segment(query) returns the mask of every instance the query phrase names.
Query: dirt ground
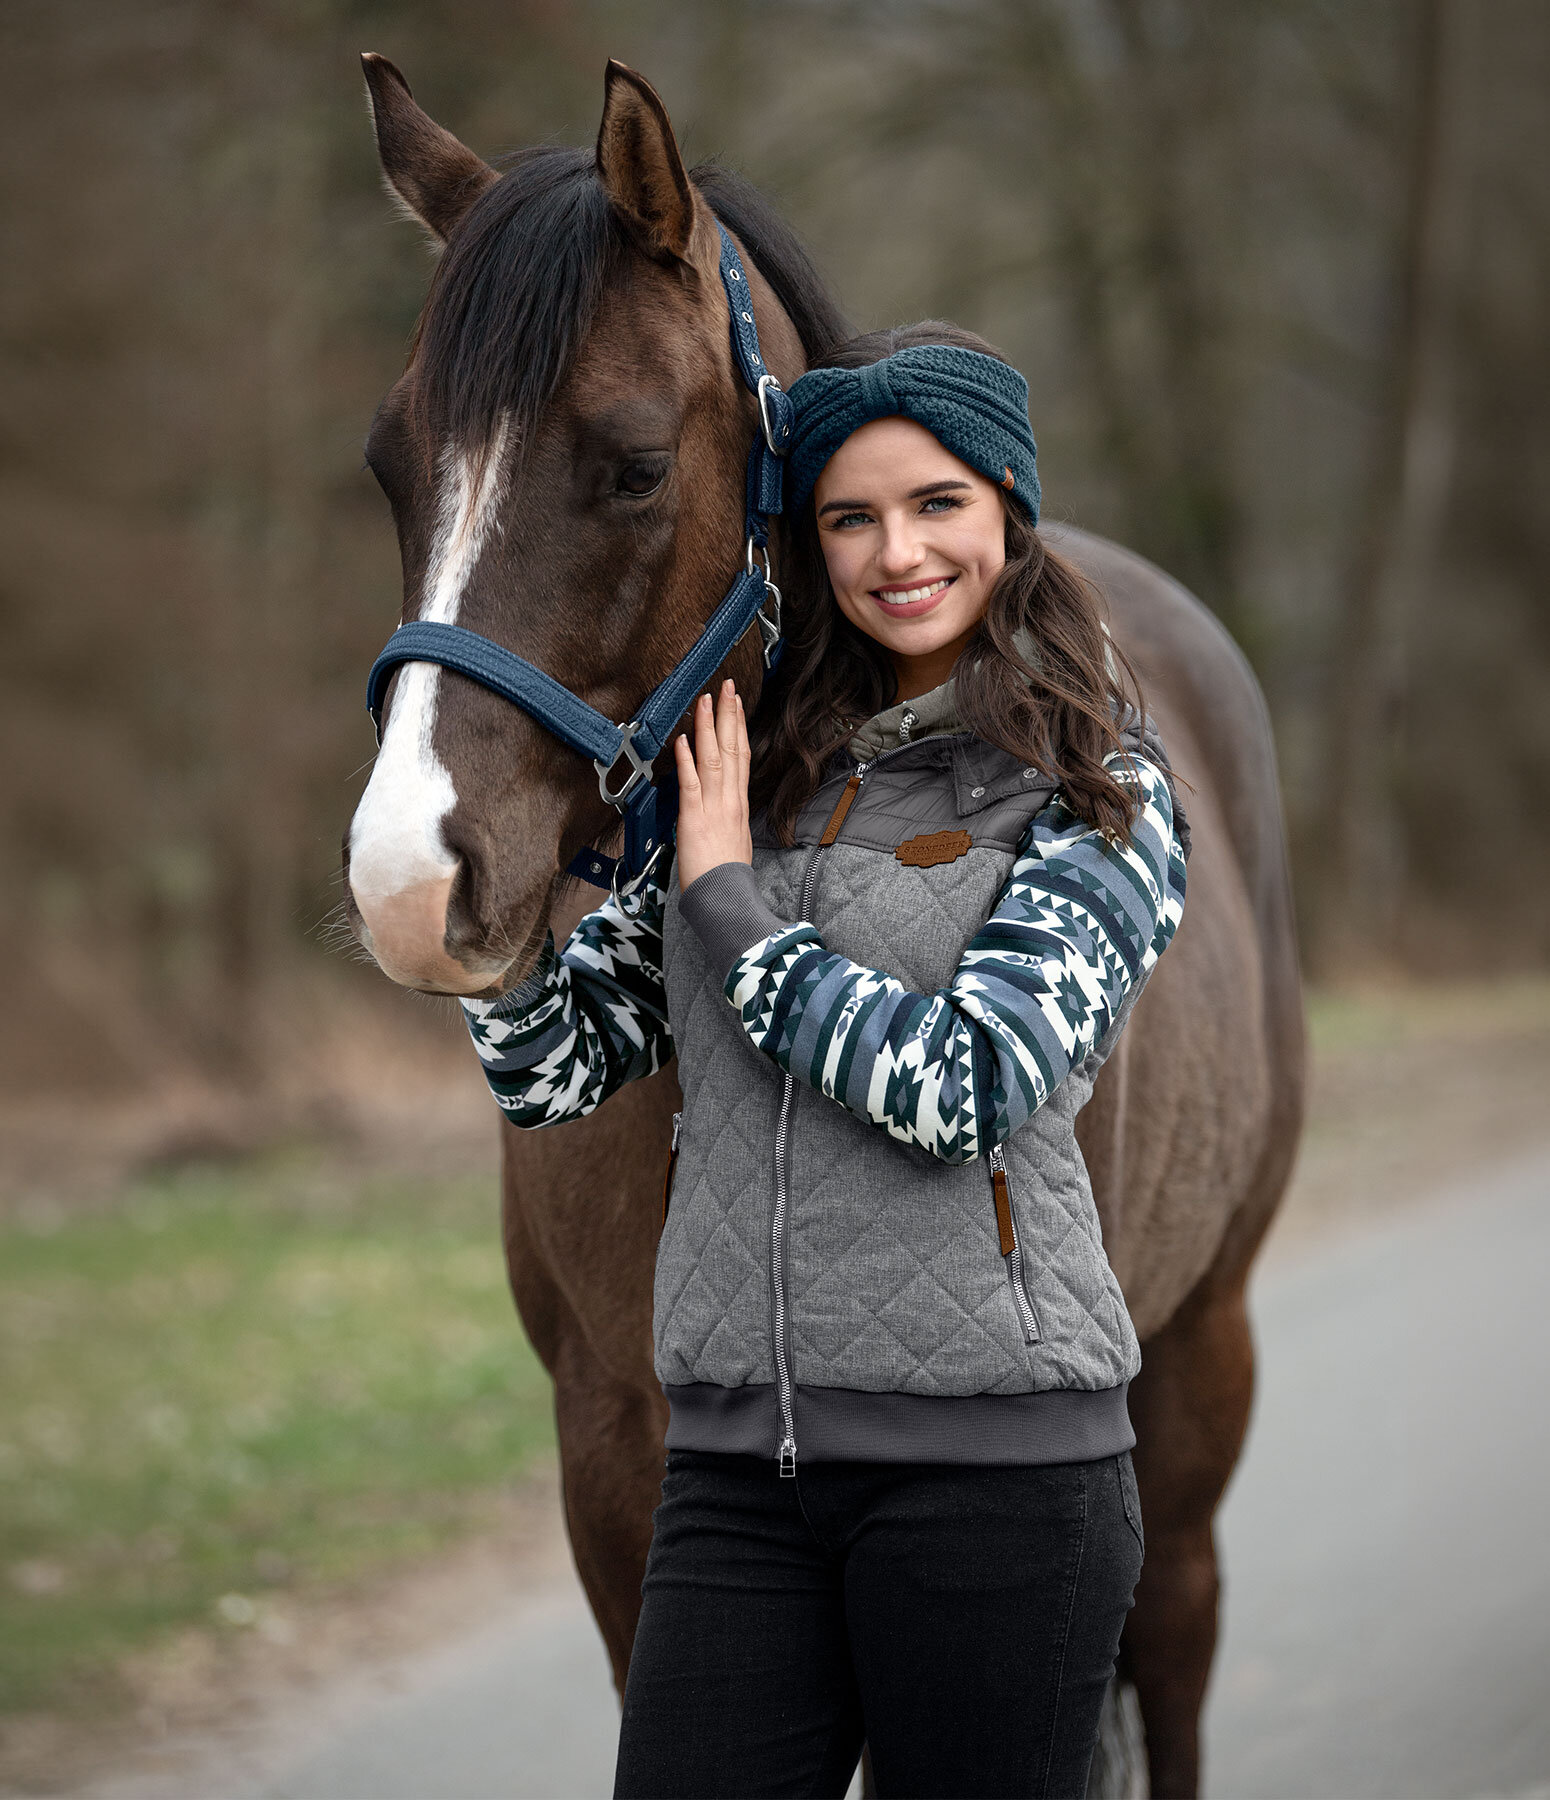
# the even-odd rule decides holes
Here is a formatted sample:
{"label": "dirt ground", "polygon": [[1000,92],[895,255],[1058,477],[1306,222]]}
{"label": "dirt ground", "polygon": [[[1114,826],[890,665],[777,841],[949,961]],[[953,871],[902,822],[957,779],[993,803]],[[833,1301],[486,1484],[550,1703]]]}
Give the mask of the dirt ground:
{"label": "dirt ground", "polygon": [[[357,1589],[294,1598],[250,1632],[190,1631],[125,1670],[136,1705],[113,1720],[25,1716],[0,1723],[0,1794],[74,1793],[118,1800],[187,1792],[188,1768],[243,1767],[246,1749],[277,1716],[320,1704],[318,1696],[353,1682],[392,1683],[394,1661],[492,1620],[520,1595],[542,1595],[564,1576],[568,1560],[552,1466],[492,1502],[492,1528],[448,1555]],[[1313,1004],[1309,1124],[1293,1182],[1264,1253],[1267,1260],[1289,1258],[1334,1234],[1361,1229],[1550,1137],[1550,982],[1501,986],[1379,992]]]}

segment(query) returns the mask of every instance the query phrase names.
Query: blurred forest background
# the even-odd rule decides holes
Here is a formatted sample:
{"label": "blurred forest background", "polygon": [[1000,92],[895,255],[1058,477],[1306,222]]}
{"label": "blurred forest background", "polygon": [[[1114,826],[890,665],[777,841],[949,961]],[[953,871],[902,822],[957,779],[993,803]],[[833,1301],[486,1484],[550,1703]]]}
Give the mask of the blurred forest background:
{"label": "blurred forest background", "polygon": [[356,54],[390,55],[432,114],[483,154],[595,135],[605,56],[627,59],[659,86],[689,155],[725,157],[776,196],[859,326],[946,314],[991,337],[1029,374],[1049,514],[1115,535],[1189,583],[1231,627],[1265,685],[1279,739],[1306,957],[1315,974],[1541,969],[1550,955],[1550,499],[1550,9],[1539,0],[337,0],[63,0],[3,10],[4,284],[0,315],[3,860],[0,917],[10,949],[0,1079],[12,1097],[127,1102],[179,1083],[315,1108],[451,1035],[444,1019],[328,947],[338,845],[371,753],[363,675],[398,613],[397,548],[359,444],[398,368],[429,276],[425,247],[382,196]]}
{"label": "blurred forest background", "polygon": [[42,1793],[166,1728],[224,1726],[250,1655],[306,1681],[429,1628],[420,1601],[350,1611],[357,1586],[479,1534],[508,1534],[443,1610],[506,1591],[528,1479],[552,1452],[549,1383],[510,1311],[494,1223],[496,1122],[454,1008],[403,994],[332,941],[339,843],[373,754],[363,679],[400,610],[395,534],[360,450],[374,407],[399,372],[432,264],[381,190],[357,54],[390,56],[430,112],[487,158],[536,141],[592,142],[610,54],[657,84],[690,158],[721,155],[773,194],[860,327],[944,314],[988,335],[1029,375],[1048,516],[1111,533],[1188,582],[1231,628],[1266,688],[1280,750],[1312,1007],[1312,1118],[1278,1244],[1394,1218],[1432,1187],[1543,1149],[1550,1014],[1550,5],[1532,0],[55,0],[0,7],[0,845],[0,927],[9,951],[0,1029],[0,1790]]}

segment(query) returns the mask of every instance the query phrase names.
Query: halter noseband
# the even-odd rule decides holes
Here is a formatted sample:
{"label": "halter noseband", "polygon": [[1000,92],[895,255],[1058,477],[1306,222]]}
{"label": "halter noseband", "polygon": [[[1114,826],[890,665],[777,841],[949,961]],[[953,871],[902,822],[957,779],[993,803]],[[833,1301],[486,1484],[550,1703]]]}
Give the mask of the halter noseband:
{"label": "halter noseband", "polygon": [[750,450],[747,468],[744,565],[692,647],[625,725],[616,724],[545,672],[489,638],[452,624],[413,620],[395,631],[369,673],[366,702],[380,743],[382,705],[393,670],[405,662],[429,662],[454,670],[521,708],[559,739],[595,764],[601,797],[621,813],[625,828],[623,854],[615,859],[588,847],[571,860],[567,872],[613,892],[628,913],[640,910],[645,883],[672,842],[677,809],[677,778],[654,779],[654,763],[675,723],[756,619],[761,630],[765,668],[774,669],[782,647],[779,590],[769,577],[768,518],[782,510],[782,459],[789,445],[794,417],[790,400],[763,364],[746,274],[733,241],[718,223],[721,247],[719,269],[729,308],[733,357],[744,384],[757,398],[761,428]]}

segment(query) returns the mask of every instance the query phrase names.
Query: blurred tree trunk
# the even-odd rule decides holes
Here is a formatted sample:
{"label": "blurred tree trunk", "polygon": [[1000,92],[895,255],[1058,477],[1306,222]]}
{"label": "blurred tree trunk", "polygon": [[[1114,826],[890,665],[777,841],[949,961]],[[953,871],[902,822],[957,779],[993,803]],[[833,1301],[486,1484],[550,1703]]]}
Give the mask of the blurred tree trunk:
{"label": "blurred tree trunk", "polygon": [[[1169,10],[1150,0],[1102,0],[1087,20],[1106,48],[1087,45],[1069,9],[1045,8],[1022,66],[1046,116],[1047,164],[1028,173],[1043,186],[1051,212],[1054,265],[1063,283],[1069,328],[1086,376],[1100,460],[1118,481],[1121,535],[1208,602],[1240,642],[1252,648],[1256,621],[1239,590],[1242,510],[1234,469],[1236,407],[1229,377],[1232,336],[1226,273],[1235,260],[1229,234],[1244,212],[1238,190],[1243,161],[1237,115],[1244,36],[1234,8],[1208,0]],[[1211,166],[1210,217],[1191,162],[1204,158]]]}
{"label": "blurred tree trunk", "polygon": [[316,39],[325,20],[311,5],[234,34],[217,66],[243,113],[262,117],[262,128],[225,151],[211,209],[215,251],[206,270],[228,405],[211,423],[217,454],[208,520],[211,605],[203,627],[209,662],[202,673],[210,763],[204,835],[213,867],[206,921],[217,988],[203,1023],[207,1051],[233,1073],[252,1074],[274,1062],[288,983],[299,958],[295,908],[299,875],[311,848],[305,804],[312,746],[309,625],[327,601],[319,591],[328,489],[319,453],[326,259],[323,226],[326,161]]}
{"label": "blurred tree trunk", "polygon": [[1326,886],[1326,918],[1319,936],[1320,959],[1338,968],[1393,942],[1406,881],[1401,793],[1410,679],[1409,629],[1436,573],[1455,456],[1456,320],[1465,238],[1462,116],[1468,100],[1465,79],[1466,9],[1455,0],[1424,0],[1416,15],[1414,93],[1403,224],[1394,268],[1395,314],[1373,448],[1370,484],[1349,569],[1338,670],[1328,734],[1327,808],[1332,866]]}

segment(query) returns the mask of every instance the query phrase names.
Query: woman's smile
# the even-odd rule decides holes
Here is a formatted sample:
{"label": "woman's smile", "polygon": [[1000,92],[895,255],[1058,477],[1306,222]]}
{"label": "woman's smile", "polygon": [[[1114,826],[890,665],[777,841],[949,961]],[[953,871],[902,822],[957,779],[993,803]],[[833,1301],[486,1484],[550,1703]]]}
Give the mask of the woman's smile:
{"label": "woman's smile", "polygon": [[913,585],[895,584],[870,589],[871,597],[893,617],[918,616],[932,610],[941,597],[956,580],[957,576],[936,577],[926,582],[917,582]]}

